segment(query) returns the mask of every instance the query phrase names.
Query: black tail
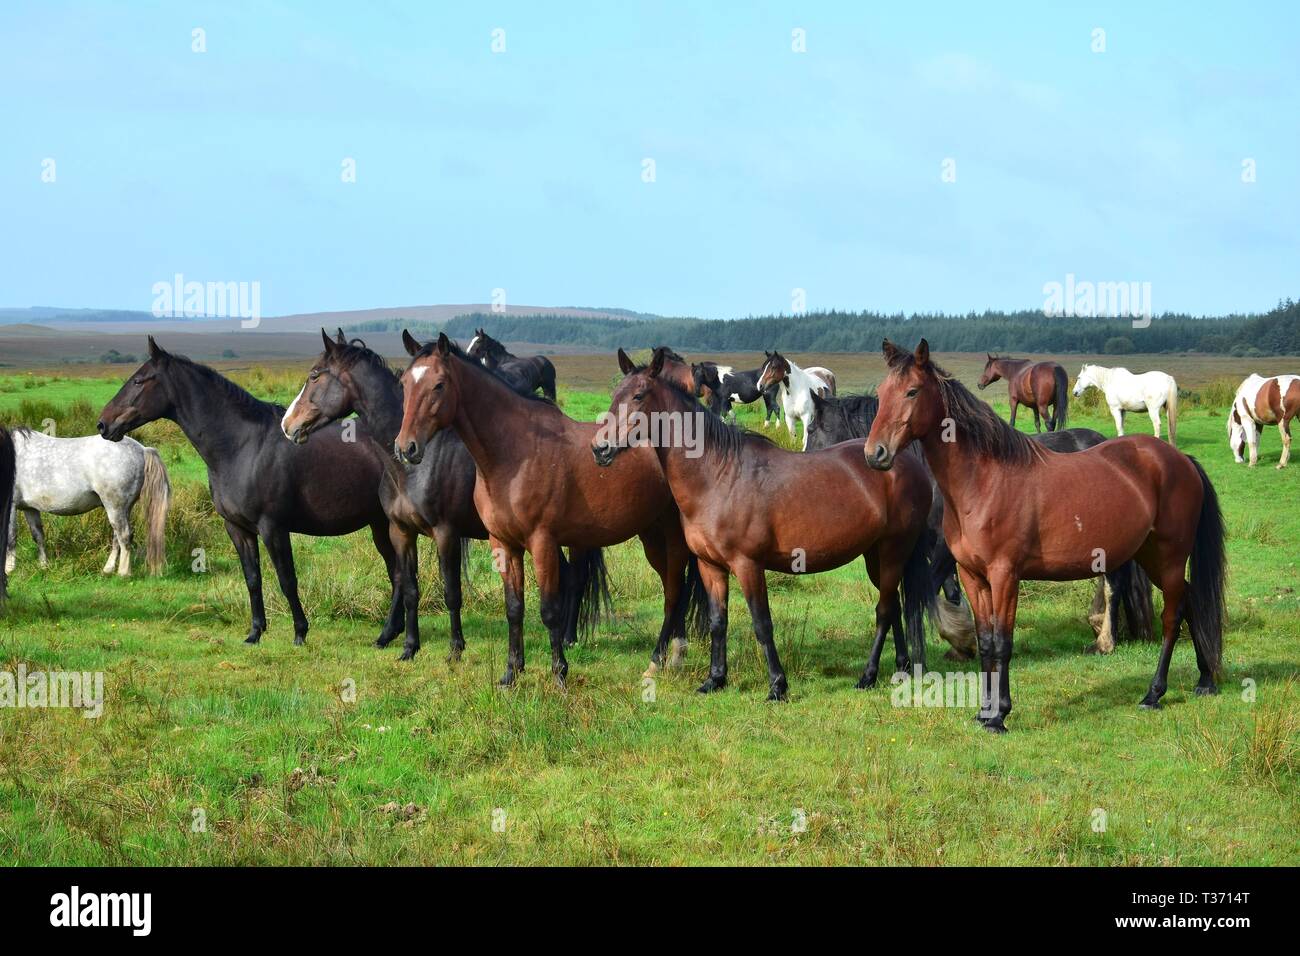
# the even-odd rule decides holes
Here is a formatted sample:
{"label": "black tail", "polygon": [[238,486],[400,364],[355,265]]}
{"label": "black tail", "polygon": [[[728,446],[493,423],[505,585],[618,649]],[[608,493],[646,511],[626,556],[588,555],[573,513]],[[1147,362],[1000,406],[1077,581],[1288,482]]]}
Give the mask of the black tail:
{"label": "black tail", "polygon": [[936,598],[936,587],[933,582],[928,551],[927,535],[921,533],[904,565],[900,589],[902,598],[904,631],[909,647],[913,667],[920,666],[923,672],[926,666],[925,627],[925,617],[937,615]]}
{"label": "black tail", "polygon": [[[681,625],[684,625],[688,638],[701,638],[709,633],[709,603],[708,594],[699,571],[698,560],[692,553],[687,562],[685,585],[678,601],[681,615]],[[677,625],[677,610],[674,609],[674,624]]]}
{"label": "black tail", "polygon": [[16,451],[11,437],[7,430],[0,426],[0,602],[7,598],[7,575],[5,569],[10,528],[9,528],[16,476]]}
{"label": "black tail", "polygon": [[570,554],[570,572],[581,585],[581,590],[575,595],[576,601],[573,607],[578,635],[585,638],[603,621],[612,617],[613,604],[609,589],[607,572],[601,548],[580,551],[576,559]]}
{"label": "black tail", "polygon": [[930,541],[930,557],[929,572],[931,576],[931,591],[935,593],[944,588],[950,576],[956,573],[957,563],[947,545],[946,540],[941,532],[937,532],[927,529],[927,536]]}
{"label": "black tail", "polygon": [[1055,382],[1053,415],[1051,420],[1048,424],[1048,431],[1055,431],[1066,427],[1068,420],[1068,407],[1070,392],[1069,387],[1068,374],[1062,366],[1057,365],[1054,371]]}
{"label": "black tail", "polygon": [[544,357],[539,356],[540,362],[539,386],[545,397],[552,401],[556,401],[556,372],[552,363]]}
{"label": "black tail", "polygon": [[1188,456],[1200,476],[1204,495],[1190,561],[1189,583],[1185,596],[1185,612],[1193,642],[1213,673],[1217,673],[1221,665],[1223,624],[1225,612],[1224,593],[1226,573],[1225,530],[1217,494],[1203,468],[1195,458]]}
{"label": "black tail", "polygon": [[[1129,561],[1120,567],[1111,580],[1111,587],[1118,592],[1121,611],[1122,633],[1129,638],[1147,640],[1151,638],[1154,619],[1151,582],[1143,569],[1134,561]],[[1121,636],[1120,620],[1113,623],[1116,640]]]}

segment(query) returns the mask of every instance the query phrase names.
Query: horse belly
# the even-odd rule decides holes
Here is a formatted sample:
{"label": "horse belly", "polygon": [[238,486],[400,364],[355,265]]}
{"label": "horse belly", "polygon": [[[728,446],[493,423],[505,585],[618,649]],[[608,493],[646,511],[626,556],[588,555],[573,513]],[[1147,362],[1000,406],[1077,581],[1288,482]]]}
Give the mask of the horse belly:
{"label": "horse belly", "polygon": [[19,505],[47,514],[69,516],[82,514],[101,507],[100,497],[91,489],[87,488],[71,489],[56,487],[50,488],[42,488],[33,492],[29,488],[25,490]]}

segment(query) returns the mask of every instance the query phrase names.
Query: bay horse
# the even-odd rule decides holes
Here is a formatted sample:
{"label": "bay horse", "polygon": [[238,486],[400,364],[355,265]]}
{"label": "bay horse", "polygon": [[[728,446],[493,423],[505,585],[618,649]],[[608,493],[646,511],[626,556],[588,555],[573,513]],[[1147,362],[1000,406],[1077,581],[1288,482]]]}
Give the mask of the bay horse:
{"label": "bay horse", "polygon": [[[9,432],[4,426],[0,424],[0,541],[7,541],[13,516],[12,502],[16,472],[16,454],[13,442]],[[4,601],[8,596],[6,562],[0,562],[0,602]]]}
{"label": "bay horse", "polygon": [[165,467],[158,451],[127,437],[117,445],[106,443],[98,436],[59,438],[21,426],[11,432],[18,462],[13,490],[14,519],[9,527],[5,565],[11,572],[16,559],[16,511],[22,511],[37,547],[40,568],[48,565],[41,514],[78,515],[103,507],[111,529],[109,556],[102,572],[130,575],[132,542],[131,509],[143,498],[147,532],[146,561],[151,574],[161,574],[165,563],[165,527],[171,491]]}
{"label": "bay horse", "polygon": [[[956,580],[956,564],[943,533],[944,498],[918,442],[907,447],[918,457],[931,484],[932,505],[928,521],[931,572],[935,591],[942,591],[944,600],[937,603],[939,634],[953,646],[947,657],[965,661],[974,657],[978,647],[973,616]],[[1140,567],[1130,560],[1116,570],[1099,577],[1089,622],[1097,635],[1091,651],[1110,654],[1119,635],[1146,638],[1151,633],[1153,613],[1150,581]],[[876,395],[865,394],[826,398],[814,396],[815,413],[809,428],[809,450],[814,450],[856,438],[867,439],[879,409]],[[1064,453],[1086,450],[1107,440],[1101,433],[1085,428],[1070,428],[1028,436],[1049,450]]]}
{"label": "bay horse", "polygon": [[553,677],[564,687],[569,667],[564,655],[564,582],[557,554],[564,545],[576,562],[586,550],[608,547],[639,536],[647,560],[662,579],[665,614],[649,670],[661,666],[670,636],[684,648],[687,618],[702,608],[698,568],[685,543],[678,511],[653,453],[648,449],[626,456],[612,472],[596,467],[590,456],[591,441],[601,425],[573,420],[547,399],[517,394],[506,383],[461,351],[445,334],[423,346],[405,331],[402,340],[413,361],[402,375],[403,417],[393,450],[405,463],[419,464],[438,432],[455,429],[479,468],[474,498],[503,580],[510,647],[501,684],[509,686],[523,670],[524,552],[532,556],[544,624],[551,640]]}
{"label": "bay horse", "polygon": [[552,362],[544,356],[516,357],[506,349],[502,343],[493,338],[480,328],[476,330],[465,353],[473,359],[480,361],[483,366],[495,372],[518,392],[525,393],[540,389],[544,396],[552,401],[556,400],[556,372]]}
{"label": "bay horse", "polygon": [[[620,365],[626,376],[613,392],[606,429],[591,441],[591,455],[602,468],[616,468],[630,456],[652,450],[677,503],[688,546],[696,556],[709,601],[711,657],[709,677],[698,689],[702,693],[718,690],[727,684],[727,601],[730,574],[735,575],[744,593],[769,672],[769,700],[787,700],[788,682],[775,645],[765,575],[768,570],[790,573],[814,573],[839,567],[861,557],[878,592],[873,645],[858,688],[875,685],[884,639],[892,627],[899,671],[925,666],[923,614],[934,607],[924,535],[930,500],[929,484],[918,462],[909,458],[887,475],[874,472],[862,459],[859,443],[849,442],[807,454],[784,450],[759,434],[735,427],[701,408],[692,392],[664,373],[666,351],[657,348],[648,366],[637,366],[620,350]],[[791,497],[836,501],[835,508],[789,509]],[[682,440],[693,432],[703,439],[694,443]]]}
{"label": "bay horse", "polygon": [[1277,469],[1285,468],[1289,461],[1291,442],[1290,422],[1300,413],[1300,375],[1282,375],[1267,379],[1252,373],[1237,389],[1228,418],[1227,426],[1230,446],[1236,463],[1243,462],[1242,447],[1249,447],[1249,466],[1254,467],[1257,463],[1260,438],[1263,426],[1278,425],[1283,447]]}
{"label": "bay horse", "polygon": [[163,417],[177,424],[206,464],[212,501],[238,554],[249,596],[251,621],[246,643],[257,644],[267,627],[263,598],[258,538],[265,544],[293,618],[296,646],[305,643],[309,625],[300,601],[290,535],[296,533],[318,536],[341,536],[369,526],[377,550],[385,561],[390,581],[395,577],[395,556],[388,534],[388,525],[377,491],[385,464],[373,443],[364,439],[364,427],[356,427],[363,440],[346,441],[341,425],[321,433],[309,446],[285,441],[279,425],[285,411],[281,406],[260,400],[212,369],[164,350],[149,335],[148,357],[103,409],[96,425],[101,437],[118,443],[128,431]]}
{"label": "bay horse", "polygon": [[760,389],[776,385],[783,410],[786,427],[792,438],[795,434],[794,422],[797,418],[803,425],[802,449],[806,451],[808,442],[808,427],[814,411],[812,396],[833,397],[836,392],[836,382],[833,373],[822,367],[801,368],[777,352],[771,352],[761,370],[758,381]]}
{"label": "bay horse", "polygon": [[1183,620],[1189,625],[1200,676],[1195,693],[1216,694],[1215,674],[1221,663],[1225,573],[1224,528],[1216,492],[1200,464],[1163,441],[1147,436],[1119,437],[1082,452],[1060,454],[1047,450],[1001,420],[991,408],[931,361],[928,343],[923,338],[913,353],[885,341],[882,349],[889,370],[878,391],[880,408],[863,451],[870,466],[884,471],[909,458],[900,454],[912,441],[920,441],[945,501],[944,532],[975,614],[983,678],[979,719],[988,731],[1002,733],[1011,707],[1010,668],[1020,580],[1080,580],[1135,559],[1163,594],[1163,647],[1143,708],[1157,708],[1166,690],[1171,657]]}
{"label": "bay horse", "polygon": [[1152,422],[1155,437],[1160,438],[1160,409],[1164,407],[1168,420],[1170,444],[1176,443],[1178,400],[1177,384],[1172,376],[1160,371],[1135,374],[1123,367],[1107,368],[1095,365],[1083,364],[1073,391],[1074,396],[1080,396],[1088,387],[1096,387],[1102,390],[1115,423],[1118,436],[1124,436],[1124,417],[1127,411],[1146,410]]}
{"label": "bay horse", "polygon": [[1024,405],[1032,409],[1036,433],[1041,431],[1041,424],[1045,419],[1049,433],[1064,428],[1068,419],[1069,387],[1067,371],[1058,363],[1049,361],[1037,362],[1026,359],[1015,359],[986,353],[987,361],[978,383],[980,391],[1002,378],[1007,381],[1010,407],[1010,425],[1015,428],[1016,414],[1019,406]]}
{"label": "bay horse", "polygon": [[[388,521],[388,535],[396,554],[397,575],[389,614],[375,646],[383,648],[405,629],[402,660],[411,660],[420,649],[419,624],[418,535],[430,536],[436,543],[450,634],[449,662],[459,661],[465,647],[462,625],[462,574],[469,539],[486,540],[488,535],[474,504],[475,461],[453,430],[436,434],[419,464],[408,468],[390,454],[401,423],[403,392],[398,377],[381,355],[367,348],[360,339],[348,340],[340,328],[334,340],[322,330],[324,350],[310,369],[305,383],[281,420],[281,430],[290,441],[304,445],[315,431],[355,413],[386,465],[378,493]],[[565,642],[573,644],[590,582],[597,594],[605,591],[603,558],[599,550],[588,552],[591,565],[565,570],[575,592],[568,617]]]}
{"label": "bay horse", "polygon": [[712,396],[709,407],[719,415],[725,417],[733,414],[735,404],[748,404],[762,399],[764,406],[763,428],[767,428],[770,421],[779,422],[778,386],[761,389],[756,384],[762,368],[745,371],[737,371],[731,366],[707,361],[691,365],[696,394],[706,393]]}

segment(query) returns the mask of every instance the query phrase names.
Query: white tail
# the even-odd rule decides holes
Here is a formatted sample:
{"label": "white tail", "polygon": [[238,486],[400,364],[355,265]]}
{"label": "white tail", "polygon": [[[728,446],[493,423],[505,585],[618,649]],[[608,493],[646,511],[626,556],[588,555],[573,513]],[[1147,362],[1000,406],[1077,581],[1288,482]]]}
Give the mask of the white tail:
{"label": "white tail", "polygon": [[1176,444],[1176,429],[1178,405],[1178,388],[1175,380],[1170,376],[1166,401],[1166,410],[1168,421],[1169,438],[1170,444]]}
{"label": "white tail", "polygon": [[144,447],[144,480],[141,493],[145,503],[147,534],[146,561],[151,574],[159,574],[165,569],[165,525],[170,503],[170,483],[160,455],[156,448]]}

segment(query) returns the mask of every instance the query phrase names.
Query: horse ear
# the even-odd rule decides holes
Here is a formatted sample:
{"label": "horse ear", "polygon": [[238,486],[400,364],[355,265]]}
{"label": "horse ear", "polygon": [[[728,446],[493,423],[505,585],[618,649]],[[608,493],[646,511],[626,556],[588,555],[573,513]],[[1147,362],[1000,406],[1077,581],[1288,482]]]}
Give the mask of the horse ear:
{"label": "horse ear", "polygon": [[156,360],[166,357],[170,354],[157,345],[152,335],[148,335],[148,352],[151,360]]}
{"label": "horse ear", "polygon": [[922,366],[926,365],[929,361],[930,355],[928,343],[926,339],[922,337],[915,351],[914,358],[917,365]]}
{"label": "horse ear", "polygon": [[658,376],[662,370],[665,358],[665,352],[661,347],[654,351],[648,370],[648,377],[653,378]]}
{"label": "horse ear", "polygon": [[620,346],[617,353],[620,370],[626,375],[631,374],[636,368],[635,364]]}
{"label": "horse ear", "polygon": [[410,334],[408,330],[403,329],[402,336],[402,341],[405,348],[409,355],[413,357],[418,354],[422,347],[418,341]]}
{"label": "horse ear", "polygon": [[445,332],[440,332],[436,345],[436,351],[441,356],[447,356],[451,350],[451,343]]}
{"label": "horse ear", "polygon": [[889,367],[894,367],[903,357],[904,353],[896,345],[886,338],[882,343],[882,353]]}
{"label": "horse ear", "polygon": [[321,332],[324,347],[325,354],[332,354],[335,348],[335,344],[326,331],[322,327]]}
{"label": "horse ear", "polygon": [[337,336],[336,340],[338,345],[346,345],[348,341],[344,332],[340,326],[337,330]]}

